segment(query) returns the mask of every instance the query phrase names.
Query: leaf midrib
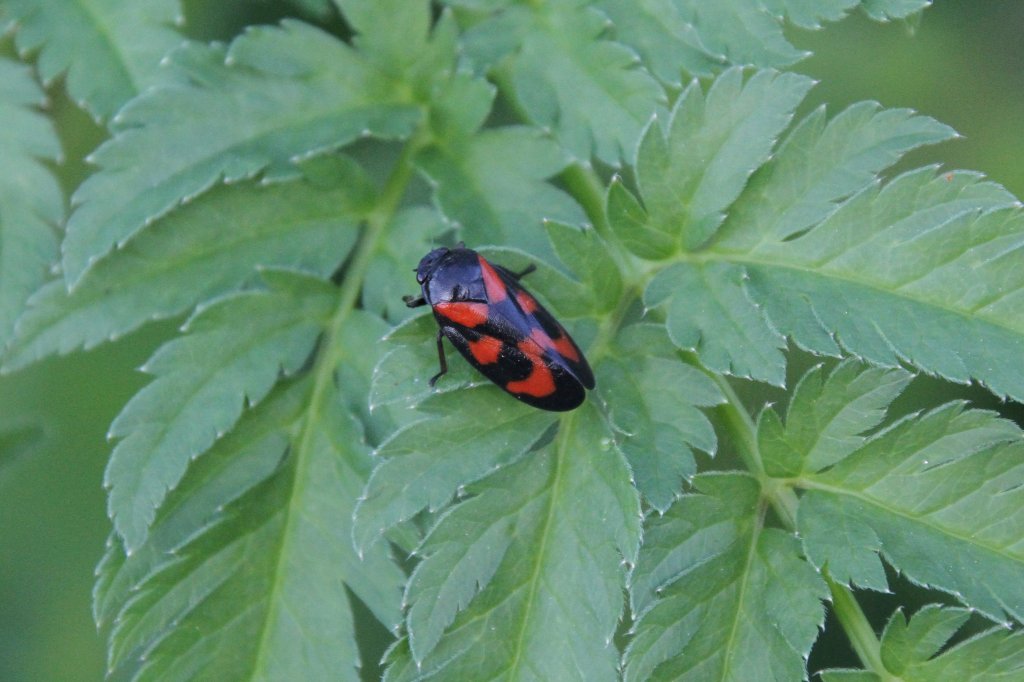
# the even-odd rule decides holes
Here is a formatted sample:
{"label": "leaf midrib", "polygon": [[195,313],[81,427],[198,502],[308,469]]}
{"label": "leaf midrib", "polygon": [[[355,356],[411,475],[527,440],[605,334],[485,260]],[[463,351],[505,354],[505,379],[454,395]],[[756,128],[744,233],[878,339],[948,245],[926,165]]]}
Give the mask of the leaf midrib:
{"label": "leaf midrib", "polygon": [[[120,80],[130,86],[133,95],[137,95],[141,90],[132,72],[126,65],[132,61],[125,59],[125,56],[106,21],[86,4],[77,0],[74,4],[81,9],[83,15],[87,18],[89,23],[94,26],[96,35],[102,39],[102,43],[106,46],[116,65],[121,76]],[[100,112],[94,111],[94,115],[102,117]],[[70,70],[72,64],[68,63],[66,69]],[[93,102],[93,106],[87,108],[96,108]],[[120,104],[124,104],[124,100]]]}
{"label": "leaf midrib", "polygon": [[740,589],[737,598],[729,634],[722,649],[724,656],[720,680],[728,680],[732,679],[729,673],[731,663],[733,659],[733,645],[738,633],[740,620],[741,608],[744,603],[753,563],[757,553],[757,548],[760,536],[763,530],[763,525],[766,508],[763,502],[758,505],[757,514],[754,520],[750,538],[750,542],[742,573],[742,579],[740,583]]}
{"label": "leaf midrib", "polygon": [[1024,336],[1024,329],[1017,329],[999,321],[980,315],[973,315],[963,310],[918,296],[914,296],[904,292],[883,287],[877,282],[847,274],[843,275],[832,272],[820,270],[806,264],[789,260],[775,260],[755,257],[745,253],[718,251],[707,251],[708,257],[698,253],[691,258],[683,258],[678,262],[705,262],[710,261],[763,267],[779,270],[789,270],[837,282],[853,284],[899,299],[940,310],[963,318],[972,322],[982,322],[1010,333],[1016,336]]}
{"label": "leaf midrib", "polygon": [[[802,478],[794,480],[794,484],[805,489],[828,493],[841,498],[852,498],[904,520],[921,525],[948,537],[963,542],[969,546],[978,547],[998,555],[1017,564],[1024,565],[1024,557],[1012,554],[1004,547],[999,547],[941,525],[931,521],[930,515],[916,515],[910,512],[886,504],[883,499],[871,496],[864,492],[825,483],[814,479]],[[962,497],[957,500],[966,499]]]}
{"label": "leaf midrib", "polygon": [[[236,238],[228,238],[217,242],[210,248],[204,248],[181,253],[172,258],[154,259],[134,254],[157,266],[152,269],[137,269],[125,277],[120,277],[111,282],[124,290],[132,289],[131,285],[172,274],[187,266],[207,266],[229,254],[239,246],[251,246],[286,237],[299,237],[308,229],[332,220],[332,217],[323,217],[288,221],[269,221],[257,224],[267,226],[266,230],[247,232],[231,232],[231,235],[241,235]],[[87,280],[83,279],[82,288],[75,290],[90,293],[82,303],[69,310],[70,314],[54,318],[54,322],[41,330],[49,330],[57,323],[70,320],[77,314],[85,314],[86,304],[108,303],[111,298],[103,286],[91,290],[87,288]],[[159,320],[173,315],[182,308],[178,307],[170,312],[159,310]],[[30,341],[39,338],[41,332],[24,338]],[[337,215],[333,220],[345,220],[345,216]],[[287,266],[275,265],[271,268],[282,268]],[[67,299],[74,296],[73,291]],[[254,263],[256,267],[262,264]]]}
{"label": "leaf midrib", "polygon": [[529,578],[529,587],[525,601],[525,608],[514,648],[514,656],[508,668],[508,679],[515,680],[523,660],[524,645],[536,602],[536,597],[541,580],[542,567],[546,564],[546,559],[553,521],[557,514],[558,500],[564,492],[562,488],[564,480],[564,463],[567,456],[567,440],[573,424],[575,413],[569,413],[560,426],[554,456],[551,489],[548,506],[540,533],[540,544],[537,550],[533,570]]}
{"label": "leaf midrib", "polygon": [[385,188],[380,195],[376,209],[369,214],[365,230],[354,250],[348,273],[339,289],[337,309],[325,332],[319,356],[313,369],[314,381],[308,404],[308,411],[300,429],[292,456],[296,458],[294,488],[284,508],[283,535],[273,571],[268,597],[269,606],[261,627],[251,674],[254,679],[258,671],[266,670],[271,624],[278,620],[278,613],[283,607],[281,597],[289,547],[295,541],[294,520],[302,515],[296,504],[302,496],[301,488],[312,458],[310,454],[316,437],[315,430],[325,398],[332,388],[336,370],[344,358],[344,348],[340,342],[345,322],[355,309],[369,266],[406,190],[413,172],[412,160],[422,143],[423,131],[419,131],[407,143],[393,170]]}

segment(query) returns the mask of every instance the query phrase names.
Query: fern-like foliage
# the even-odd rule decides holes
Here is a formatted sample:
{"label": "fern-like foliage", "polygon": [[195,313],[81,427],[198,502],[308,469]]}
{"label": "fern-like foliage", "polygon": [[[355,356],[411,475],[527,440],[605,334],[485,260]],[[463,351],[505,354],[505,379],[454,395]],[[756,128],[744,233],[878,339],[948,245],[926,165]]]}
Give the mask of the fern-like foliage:
{"label": "fern-like foliage", "polygon": [[0,221],[0,343],[5,343],[10,339],[15,320],[23,310],[27,298],[45,280],[47,269],[56,256],[58,245],[56,228],[63,218],[63,206],[57,182],[39,161],[47,159],[53,160],[60,154],[58,141],[50,123],[31,107],[43,104],[43,94],[28,69],[9,60],[0,60],[0,115],[6,123],[0,132]]}
{"label": "fern-like foliage", "polygon": [[[973,636],[946,649],[950,639],[969,618],[969,611],[961,608],[944,608],[931,604],[922,608],[908,620],[902,612],[895,612],[886,625],[881,638],[880,657],[884,667],[879,671],[912,682],[948,679],[1011,680],[1019,676],[1024,664],[1024,651],[1020,646],[1021,633],[999,628],[993,628]],[[884,678],[878,675],[858,670],[838,669],[822,671],[820,677],[826,682],[865,682]]]}
{"label": "fern-like foliage", "polygon": [[183,21],[181,9],[174,0],[141,0],[134,2],[122,0],[6,0],[0,16],[16,26],[15,41],[19,53],[26,55],[38,51],[37,66],[41,78],[45,84],[62,74],[66,74],[68,94],[99,121],[109,120],[128,101],[164,79],[168,75],[159,68],[161,59],[182,40],[173,27]]}
{"label": "fern-like foliage", "polygon": [[[826,680],[1014,679],[1024,673],[1020,625],[1024,617],[1024,436],[1016,423],[946,398],[911,413],[892,407],[918,372],[983,385],[1001,398],[1023,400],[1024,216],[1015,197],[977,174],[931,167],[888,173],[908,151],[956,137],[950,128],[922,115],[865,101],[830,117],[823,107],[794,119],[812,81],[783,69],[800,58],[782,27],[818,28],[858,8],[878,20],[908,17],[924,0],[554,1],[307,0],[290,4],[304,18],[248,28],[225,45],[185,40],[169,27],[181,10],[170,2],[12,0],[0,5],[29,64],[0,61],[0,155],[0,335],[6,372],[121,337],[158,318],[185,320],[141,368],[152,380],[129,401],[108,431],[115,441],[105,480],[113,532],[96,578],[95,617],[109,641],[109,669],[115,679],[359,680],[381,654],[387,680],[802,680],[829,607],[864,666],[823,671]],[[508,397],[458,358],[434,388],[436,323],[400,301],[417,287],[411,270],[429,248],[461,239],[512,270],[537,265],[524,283],[572,332],[594,367],[598,385],[578,411],[540,412]],[[67,90],[110,134],[90,156],[96,169],[73,190],[69,218],[46,162],[60,155],[41,89],[62,72]],[[950,603],[897,610],[877,635],[858,606],[866,593],[892,589],[885,566],[947,595]],[[798,351],[828,357],[787,386]],[[395,636],[374,648],[372,617]]]}

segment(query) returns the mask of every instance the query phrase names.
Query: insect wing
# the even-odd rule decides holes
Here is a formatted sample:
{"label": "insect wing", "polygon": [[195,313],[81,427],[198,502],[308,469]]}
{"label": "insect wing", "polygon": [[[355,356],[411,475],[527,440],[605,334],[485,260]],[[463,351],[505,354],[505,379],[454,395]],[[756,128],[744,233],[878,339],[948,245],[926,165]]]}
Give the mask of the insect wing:
{"label": "insect wing", "polygon": [[441,331],[468,361],[489,379],[522,401],[542,409],[560,411],[574,409],[585,399],[585,389],[594,387],[594,377],[581,351],[565,330],[537,300],[517,282],[520,276],[490,262],[471,249],[457,248],[435,257],[433,251],[421,261],[417,276],[421,280],[424,300],[431,305]]}
{"label": "insect wing", "polygon": [[494,265],[494,269],[498,274],[504,284],[507,300],[515,300],[515,306],[521,314],[516,316],[523,335],[530,337],[548,357],[550,363],[558,364],[570,373],[587,389],[594,389],[595,383],[592,371],[582,352],[565,329],[534,297],[519,284],[515,275],[503,267]]}
{"label": "insect wing", "polygon": [[562,366],[554,361],[529,338],[500,337],[456,324],[449,324],[441,327],[442,332],[462,355],[487,378],[509,393],[526,403],[541,409],[557,411],[571,410],[581,404],[585,396],[585,391],[579,380]]}

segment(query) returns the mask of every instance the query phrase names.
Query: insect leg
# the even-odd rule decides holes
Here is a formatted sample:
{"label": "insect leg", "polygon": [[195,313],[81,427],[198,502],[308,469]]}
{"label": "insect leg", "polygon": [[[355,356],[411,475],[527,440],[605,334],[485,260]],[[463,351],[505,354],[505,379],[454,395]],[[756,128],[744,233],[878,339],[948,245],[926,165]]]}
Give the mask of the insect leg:
{"label": "insect leg", "polygon": [[405,295],[402,299],[408,307],[413,308],[422,306],[426,305],[426,301],[423,296],[417,297],[419,298],[409,295]]}
{"label": "insect leg", "polygon": [[448,371],[445,353],[442,341],[443,339],[443,333],[439,328],[437,335],[437,347],[440,366],[440,371],[429,380],[429,385],[433,387],[436,381]]}

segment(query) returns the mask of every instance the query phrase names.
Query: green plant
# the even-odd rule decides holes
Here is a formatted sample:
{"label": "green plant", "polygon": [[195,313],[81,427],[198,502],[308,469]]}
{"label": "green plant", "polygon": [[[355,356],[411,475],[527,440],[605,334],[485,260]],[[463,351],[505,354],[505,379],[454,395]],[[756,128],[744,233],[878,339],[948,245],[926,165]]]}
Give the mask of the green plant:
{"label": "green plant", "polygon": [[[385,657],[386,679],[801,679],[829,603],[865,669],[823,672],[824,680],[1013,679],[1024,667],[1018,624],[1024,614],[1024,438],[1013,422],[955,401],[905,415],[888,412],[916,371],[983,385],[1002,398],[1024,399],[1023,215],[1014,196],[976,174],[928,168],[885,174],[907,151],[954,137],[953,130],[927,117],[863,102],[829,118],[822,108],[793,119],[812,81],[785,69],[799,58],[774,14],[809,28],[859,7],[875,19],[907,18],[928,3],[912,0],[583,2],[352,0],[293,2],[296,19],[248,28],[227,45],[180,40],[168,26],[180,12],[173,1],[83,3],[7,0],[0,7],[17,24],[14,40],[35,62],[0,61],[4,149],[0,331],[7,371],[123,335],[158,317],[188,319],[143,367],[153,380],[130,400],[109,430],[116,443],[105,476],[114,531],[98,574],[94,606],[115,675],[138,679],[356,679],[373,616],[398,635]],[[582,408],[565,416],[533,410],[482,384],[462,362],[431,392],[433,322],[400,303],[416,287],[409,271],[432,244],[458,237],[512,268],[538,263],[529,285],[570,326],[597,371],[598,388]],[[90,156],[97,169],[75,189],[67,219],[56,181],[42,160],[60,155],[39,84],[66,70],[66,91],[103,124],[110,137]],[[852,588],[885,591],[891,585],[882,560],[905,577],[955,598],[892,617],[879,639]],[[830,358],[793,381],[786,368],[807,353]],[[764,385],[786,390],[787,408],[765,407]],[[975,634],[955,636],[973,611]]]}

